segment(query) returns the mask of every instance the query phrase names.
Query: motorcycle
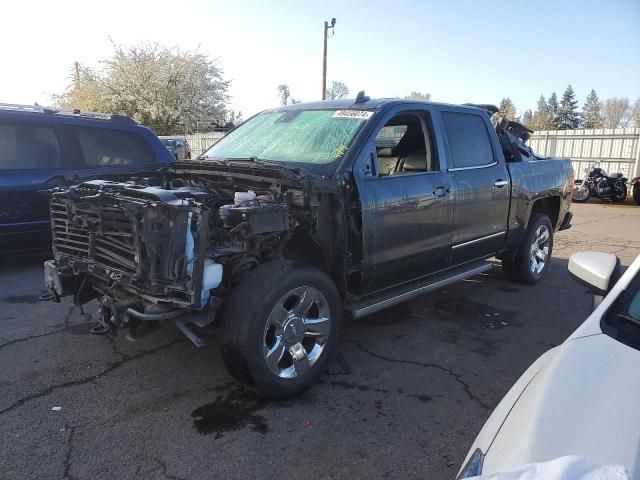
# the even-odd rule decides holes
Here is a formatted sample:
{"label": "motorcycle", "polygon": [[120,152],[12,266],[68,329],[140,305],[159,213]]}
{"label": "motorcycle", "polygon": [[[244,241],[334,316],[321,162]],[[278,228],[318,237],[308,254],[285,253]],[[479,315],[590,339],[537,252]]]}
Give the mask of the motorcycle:
{"label": "motorcycle", "polygon": [[631,181],[632,189],[632,193],[634,201],[637,205],[640,205],[640,177],[636,177]]}
{"label": "motorcycle", "polygon": [[613,176],[608,176],[605,170],[593,164],[585,170],[586,176],[584,180],[574,180],[573,201],[577,203],[584,203],[591,197],[599,197],[603,199],[621,202],[625,200],[627,195],[627,189],[626,182],[629,180],[621,173],[617,173]]}

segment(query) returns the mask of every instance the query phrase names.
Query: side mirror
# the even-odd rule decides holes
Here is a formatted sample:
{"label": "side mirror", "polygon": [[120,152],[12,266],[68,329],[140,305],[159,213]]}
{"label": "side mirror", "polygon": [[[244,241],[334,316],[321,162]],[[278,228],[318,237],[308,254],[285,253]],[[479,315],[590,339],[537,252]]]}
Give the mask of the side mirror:
{"label": "side mirror", "polygon": [[578,252],[571,255],[568,266],[569,273],[579,282],[589,287],[595,296],[605,296],[617,280],[617,275],[620,263],[618,258],[614,254],[601,252],[588,251],[586,252]]}

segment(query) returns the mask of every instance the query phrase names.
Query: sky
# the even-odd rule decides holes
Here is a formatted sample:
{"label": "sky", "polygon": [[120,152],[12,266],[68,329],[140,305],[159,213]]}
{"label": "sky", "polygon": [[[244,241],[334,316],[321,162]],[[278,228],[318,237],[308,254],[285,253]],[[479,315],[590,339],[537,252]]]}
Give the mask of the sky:
{"label": "sky", "polygon": [[328,41],[328,80],[344,81],[353,96],[361,89],[372,97],[403,97],[412,91],[429,92],[433,100],[450,103],[498,103],[502,97],[511,97],[520,115],[527,108],[535,109],[538,97],[555,91],[559,97],[569,83],[573,86],[581,106],[592,87],[602,99],[614,96],[640,97],[640,0],[475,1],[471,0],[304,1],[300,0],[166,1],[111,0],[107,2],[19,0],[0,3],[0,102],[50,105],[52,94],[61,93],[69,82],[74,60],[95,68],[113,52],[113,43],[127,45],[150,41],[202,52],[215,59],[231,83],[231,108],[242,111],[245,117],[278,104],[277,85],[287,82],[295,99],[306,101],[319,100],[321,92],[323,21],[337,18],[334,34]]}

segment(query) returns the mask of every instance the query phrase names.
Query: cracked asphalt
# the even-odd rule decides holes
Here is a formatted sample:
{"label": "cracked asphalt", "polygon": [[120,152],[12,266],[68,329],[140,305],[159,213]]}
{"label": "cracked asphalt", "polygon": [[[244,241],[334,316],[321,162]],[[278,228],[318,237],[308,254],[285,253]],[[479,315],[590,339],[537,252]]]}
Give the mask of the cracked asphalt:
{"label": "cracked asphalt", "polygon": [[546,350],[562,342],[587,316],[592,302],[589,293],[567,276],[566,265],[569,254],[586,248],[614,252],[626,267],[640,252],[640,207],[593,202],[574,206],[574,228],[556,235],[553,263],[544,281],[534,288],[505,282],[498,264],[489,272],[345,326],[337,352],[320,384],[300,396],[282,401],[262,400],[234,383],[223,368],[214,333],[205,337],[209,346],[197,350],[172,327],[156,330],[136,342],[89,335],[96,304],[89,304],[82,313],[67,302],[60,304],[37,301],[42,284],[42,255],[18,256],[0,261],[0,479],[136,479],[285,478],[289,477],[443,479],[454,477],[471,443],[494,406],[528,365]]}

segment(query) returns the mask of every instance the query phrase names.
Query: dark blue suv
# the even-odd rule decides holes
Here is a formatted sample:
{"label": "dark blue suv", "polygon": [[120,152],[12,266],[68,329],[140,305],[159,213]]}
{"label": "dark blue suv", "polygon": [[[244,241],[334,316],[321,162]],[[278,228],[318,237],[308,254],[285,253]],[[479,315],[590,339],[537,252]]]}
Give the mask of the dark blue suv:
{"label": "dark blue suv", "polygon": [[0,104],[0,254],[50,248],[51,242],[48,196],[40,192],[75,178],[88,178],[99,174],[128,172],[155,165],[174,162],[173,156],[152,131],[128,117],[123,116],[82,112],[78,111],[66,112],[35,107]]}

